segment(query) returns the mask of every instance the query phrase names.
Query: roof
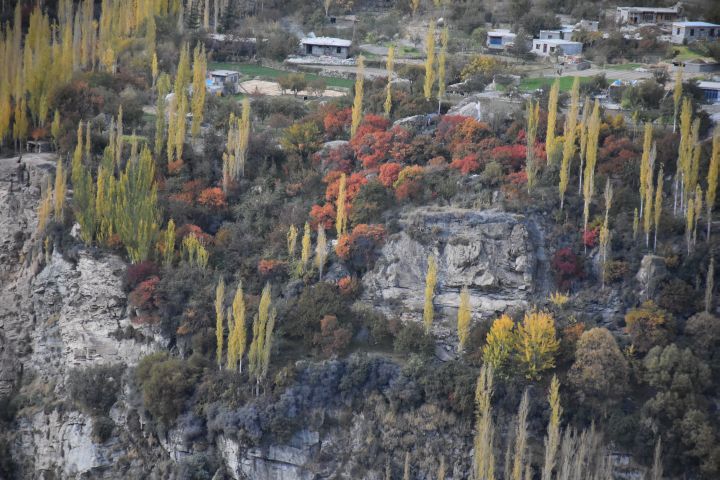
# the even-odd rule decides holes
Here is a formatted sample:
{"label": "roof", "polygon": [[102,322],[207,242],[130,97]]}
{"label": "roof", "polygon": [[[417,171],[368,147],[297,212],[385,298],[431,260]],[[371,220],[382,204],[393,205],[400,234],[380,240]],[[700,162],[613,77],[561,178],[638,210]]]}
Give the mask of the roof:
{"label": "roof", "polygon": [[720,90],[720,82],[706,81],[700,81],[702,82],[698,82],[698,86],[700,89],[715,90]]}
{"label": "roof", "polygon": [[692,27],[720,27],[720,25],[706,22],[698,21],[685,21],[681,22],[673,22],[673,26]]}
{"label": "roof", "polygon": [[487,35],[490,36],[501,36],[516,37],[516,34],[507,29],[496,29],[498,30],[493,30],[488,32]]}
{"label": "roof", "polygon": [[678,13],[678,7],[617,7],[618,10],[623,10],[631,12],[647,12],[668,13]]}
{"label": "roof", "polygon": [[345,47],[350,47],[353,41],[338,38],[328,37],[309,37],[301,40],[301,44],[316,45],[328,46]]}
{"label": "roof", "polygon": [[582,43],[580,42],[566,40],[558,39],[542,39],[537,38],[533,39],[534,43],[536,41],[552,45],[571,45],[569,44],[576,45],[582,45]]}
{"label": "roof", "polygon": [[209,75],[214,76],[229,76],[239,74],[239,72],[231,70],[213,70],[208,72]]}

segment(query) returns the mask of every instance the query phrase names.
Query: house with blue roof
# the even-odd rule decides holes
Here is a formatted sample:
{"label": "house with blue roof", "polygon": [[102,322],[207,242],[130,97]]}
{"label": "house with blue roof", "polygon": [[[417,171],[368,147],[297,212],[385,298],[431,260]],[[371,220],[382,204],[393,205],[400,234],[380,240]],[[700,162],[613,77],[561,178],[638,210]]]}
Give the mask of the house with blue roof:
{"label": "house with blue roof", "polygon": [[672,31],[671,42],[677,44],[685,44],[700,40],[707,40],[711,41],[720,39],[720,25],[701,21],[681,21],[672,23]]}

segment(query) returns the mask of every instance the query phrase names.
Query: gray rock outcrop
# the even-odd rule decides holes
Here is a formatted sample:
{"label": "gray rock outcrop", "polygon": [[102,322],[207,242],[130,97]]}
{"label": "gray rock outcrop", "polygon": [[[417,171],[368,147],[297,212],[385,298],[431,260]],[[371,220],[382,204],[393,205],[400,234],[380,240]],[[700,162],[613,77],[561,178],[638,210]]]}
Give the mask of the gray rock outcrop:
{"label": "gray rock outcrop", "polygon": [[533,293],[537,259],[536,252],[525,217],[497,211],[477,211],[443,207],[414,209],[402,217],[402,231],[388,238],[373,269],[363,276],[363,300],[389,315],[399,314],[403,320],[422,321],[425,280],[428,258],[434,254],[438,264],[438,279],[433,303],[437,312],[433,330],[435,337],[447,343],[455,343],[455,322],[461,288],[468,285],[474,319],[495,317],[499,313],[515,309],[523,310],[528,307]]}

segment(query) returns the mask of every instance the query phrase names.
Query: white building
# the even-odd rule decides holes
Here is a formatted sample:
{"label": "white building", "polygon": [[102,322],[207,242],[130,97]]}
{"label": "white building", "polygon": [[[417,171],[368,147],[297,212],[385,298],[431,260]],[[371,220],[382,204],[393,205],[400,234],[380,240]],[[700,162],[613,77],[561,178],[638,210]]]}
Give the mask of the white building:
{"label": "white building", "polygon": [[599,21],[588,20],[582,19],[579,23],[574,26],[576,31],[580,30],[584,30],[588,32],[597,32],[599,29]]}
{"label": "white building", "polygon": [[346,59],[349,55],[349,49],[352,43],[351,40],[347,40],[338,38],[326,37],[310,37],[302,39],[301,43],[303,48],[303,53],[307,55],[324,56],[322,55]]}
{"label": "white building", "polygon": [[682,22],[674,22],[672,25],[672,30],[671,43],[680,44],[690,43],[699,40],[717,40],[720,36],[720,25],[706,22],[696,21],[686,21]]}
{"label": "white building", "polygon": [[702,81],[698,83],[699,89],[703,91],[705,101],[709,103],[720,103],[720,82],[710,81]]}
{"label": "white building", "polygon": [[662,8],[664,7],[617,7],[615,19],[616,23],[636,25],[639,24],[665,24],[680,20],[682,12],[682,7],[679,2],[672,7]]}
{"label": "white building", "polygon": [[570,26],[563,26],[562,28],[554,30],[540,30],[539,35],[539,39],[552,39],[567,40],[571,40],[574,29],[574,27]]}
{"label": "white building", "polygon": [[495,50],[502,50],[506,48],[511,45],[513,45],[516,37],[516,34],[506,29],[496,29],[498,30],[489,31],[487,34],[486,44],[487,48]]}
{"label": "white building", "polygon": [[553,39],[533,39],[532,52],[540,56],[563,55],[580,55],[582,52],[582,43],[567,40]]}

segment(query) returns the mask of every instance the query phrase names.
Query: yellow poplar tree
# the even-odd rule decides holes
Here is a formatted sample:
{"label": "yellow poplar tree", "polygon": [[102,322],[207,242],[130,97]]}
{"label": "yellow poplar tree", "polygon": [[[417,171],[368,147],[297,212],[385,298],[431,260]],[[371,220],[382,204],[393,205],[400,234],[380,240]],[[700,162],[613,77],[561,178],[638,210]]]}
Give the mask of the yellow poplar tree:
{"label": "yellow poplar tree", "polygon": [[154,148],[154,153],[156,156],[160,156],[165,142],[166,118],[166,108],[167,106],[166,97],[170,89],[170,79],[168,75],[163,72],[158,78],[156,85],[157,90],[156,111],[156,126]]}
{"label": "yellow poplar tree", "polygon": [[430,333],[434,317],[433,299],[435,287],[437,282],[437,262],[434,256],[430,255],[428,259],[428,266],[426,274],[426,281],[424,297],[423,321],[426,335]]}
{"label": "yellow poplar tree", "polygon": [[238,282],[238,286],[235,293],[232,304],[232,316],[234,320],[232,330],[229,337],[228,343],[227,368],[234,371],[238,368],[238,363],[240,373],[242,373],[242,361],[245,351],[247,343],[247,336],[245,314],[245,306],[242,282]]}
{"label": "yellow poplar tree", "polygon": [[[61,133],[61,125],[60,114],[58,110],[55,110],[53,120],[51,124],[51,133],[56,150],[57,149],[59,137]],[[0,130],[0,140],[2,137],[2,133]]]}
{"label": "yellow poplar tree", "polygon": [[164,231],[162,246],[163,244],[163,252],[162,250],[164,264],[169,267],[172,263],[174,255],[175,243],[175,223],[173,219],[170,219],[168,222],[165,232]]}
{"label": "yellow poplar tree", "polygon": [[579,127],[580,143],[579,148],[579,154],[580,160],[578,178],[579,176],[578,191],[579,196],[583,191],[583,187],[584,165],[587,147],[588,125],[591,109],[592,108],[589,97],[586,96],[582,111],[582,115]]}
{"label": "yellow poplar tree", "polygon": [[435,26],[433,21],[430,21],[425,41],[426,52],[425,69],[425,75],[423,91],[426,100],[430,100],[432,96],[432,90],[434,82],[435,73],[434,69],[435,59]]}
{"label": "yellow poplar tree", "polygon": [[364,58],[362,55],[358,57],[357,64],[357,70],[355,86],[354,99],[352,109],[351,132],[351,139],[355,135],[362,119],[362,111],[364,88]]}
{"label": "yellow poplar tree", "polygon": [[560,198],[560,208],[563,209],[565,195],[569,181],[571,163],[576,151],[576,144],[577,122],[579,107],[579,77],[575,77],[571,92],[571,104],[565,120],[564,129],[564,137],[562,163],[561,163],[559,188]]}
{"label": "yellow poplar tree", "polygon": [[388,50],[387,58],[386,62],[387,82],[386,90],[387,89],[385,102],[384,103],[384,111],[386,116],[390,117],[392,106],[392,82],[394,74],[394,61],[395,49],[394,45],[391,45]]}
{"label": "yellow poplar tree", "polygon": [[309,223],[306,222],[304,228],[304,233],[301,242],[301,257],[299,267],[299,272],[303,273],[307,270],[308,264],[310,260],[311,250],[311,231]]}
{"label": "yellow poplar tree", "polygon": [[533,311],[525,314],[523,323],[518,325],[516,340],[518,359],[525,372],[526,378],[531,379],[538,379],[542,371],[555,367],[555,355],[559,347],[553,318],[548,312]]}
{"label": "yellow poplar tree", "polygon": [[673,117],[673,134],[676,130],[678,111],[680,105],[680,101],[682,97],[682,68],[678,68],[676,72],[673,93],[673,102],[674,106]]}
{"label": "yellow poplar tree", "polygon": [[64,209],[67,186],[67,175],[61,158],[59,157],[57,161],[55,176],[54,199],[54,215],[57,221],[62,222],[63,218]]}
{"label": "yellow poplar tree", "polygon": [[441,32],[440,40],[441,46],[438,58],[438,113],[440,112],[441,104],[446,92],[446,62],[449,39],[449,31],[446,25]]}
{"label": "yellow poplar tree", "polygon": [[542,473],[541,480],[552,480],[553,476],[553,468],[555,467],[557,455],[560,444],[560,421],[562,413],[562,408],[560,404],[560,398],[559,391],[560,383],[556,375],[553,375],[548,396],[548,401],[550,408],[550,416],[545,439],[545,458]]}
{"label": "yellow poplar tree", "polygon": [[715,202],[718,184],[718,179],[720,175],[720,127],[716,127],[712,141],[712,152],[707,175],[706,203],[707,213],[707,236],[706,240],[709,244],[711,236],[712,213]]}
{"label": "yellow poplar tree", "polygon": [[495,480],[494,465],[494,427],[492,419],[492,411],[491,400],[493,392],[493,368],[485,362],[481,368],[477,381],[475,393],[476,415],[476,431],[474,440],[473,469],[473,479],[491,480]]}
{"label": "yellow poplar tree", "polygon": [[653,133],[652,123],[646,121],[644,129],[643,150],[640,165],[640,179],[639,183],[640,201],[640,216],[642,217],[644,213],[644,205],[646,197],[646,191],[648,183],[648,177],[650,177],[650,182],[652,182],[652,175],[649,171],[650,155],[653,143],[652,141]]}
{"label": "yellow poplar tree", "polygon": [[546,133],[546,152],[548,165],[552,165],[556,162],[557,152],[556,138],[555,133],[557,118],[557,112],[559,93],[559,79],[556,79],[553,84],[550,90],[548,104],[547,130]]}
{"label": "yellow poplar tree", "polygon": [[514,453],[511,475],[511,480],[523,480],[523,474],[525,473],[527,461],[527,447],[528,431],[527,418],[529,410],[529,398],[528,389],[524,390],[518,412],[516,425]]}
{"label": "yellow poplar tree", "polygon": [[528,100],[526,107],[526,168],[528,191],[532,190],[535,184],[539,168],[534,150],[537,134],[539,119],[539,103]]}
{"label": "yellow poplar tree", "polygon": [[295,259],[295,253],[298,234],[298,231],[295,225],[291,225],[288,230],[287,235],[287,241],[288,255],[290,259]]}
{"label": "yellow poplar tree", "polygon": [[338,195],[336,203],[336,228],[337,236],[339,237],[345,233],[347,226],[347,222],[346,205],[347,201],[346,186],[346,175],[343,173],[340,178]]}
{"label": "yellow poplar tree", "polygon": [[272,344],[272,337],[276,315],[275,309],[271,307],[271,288],[269,282],[264,288],[262,292],[257,314],[254,319],[253,326],[253,338],[248,355],[250,374],[256,379],[256,395],[259,395],[259,387],[261,382],[267,374]]}
{"label": "yellow poplar tree", "polygon": [[49,178],[48,178],[38,206],[38,211],[37,215],[38,219],[37,231],[42,232],[46,227],[53,210],[53,188]]}
{"label": "yellow poplar tree", "polygon": [[324,227],[321,222],[318,225],[317,240],[315,252],[315,264],[318,269],[319,273],[319,278],[322,282],[323,269],[327,259],[328,254],[327,245],[327,241]]}
{"label": "yellow poplar tree", "polygon": [[224,317],[225,283],[223,277],[221,276],[217,285],[215,295],[216,330],[216,361],[219,367],[222,365],[222,357],[224,342]]}
{"label": "yellow poplar tree", "polygon": [[645,197],[643,203],[646,205],[643,217],[643,229],[645,230],[646,242],[646,247],[649,247],[649,236],[652,223],[652,212],[654,193],[653,189],[654,185],[654,165],[656,157],[656,146],[654,143],[647,158],[644,175],[640,180],[646,184],[642,192]]}
{"label": "yellow poplar tree", "polygon": [[515,342],[514,322],[506,313],[497,318],[493,323],[486,337],[486,344],[483,348],[483,359],[484,363],[492,367],[493,371],[505,376],[508,372],[508,369]]}
{"label": "yellow poplar tree", "polygon": [[654,244],[653,251],[655,251],[657,247],[657,239],[661,216],[662,208],[663,191],[664,181],[664,174],[663,167],[661,166],[658,174],[657,181],[657,185],[655,190],[654,209]]}
{"label": "yellow poplar tree", "polygon": [[200,132],[200,127],[203,120],[203,116],[206,94],[205,81],[207,73],[207,59],[204,46],[198,45],[194,51],[193,70],[192,113],[191,136],[196,139]]}
{"label": "yellow poplar tree", "polygon": [[586,158],[584,174],[584,180],[583,195],[584,199],[583,216],[583,232],[587,231],[590,204],[594,193],[594,182],[595,168],[597,157],[600,124],[599,101],[596,99],[592,114],[589,120],[588,129],[588,134],[586,150]]}
{"label": "yellow poplar tree", "polygon": [[460,352],[463,350],[469,336],[470,331],[471,317],[472,316],[471,312],[470,297],[468,288],[465,285],[460,292],[460,298],[457,321],[457,327],[459,343],[458,344],[458,351]]}

